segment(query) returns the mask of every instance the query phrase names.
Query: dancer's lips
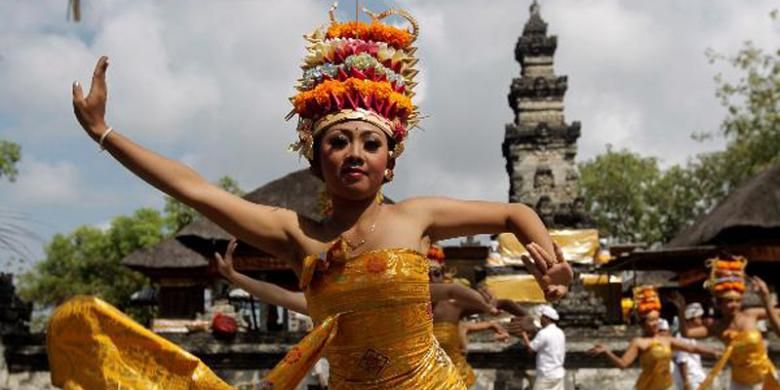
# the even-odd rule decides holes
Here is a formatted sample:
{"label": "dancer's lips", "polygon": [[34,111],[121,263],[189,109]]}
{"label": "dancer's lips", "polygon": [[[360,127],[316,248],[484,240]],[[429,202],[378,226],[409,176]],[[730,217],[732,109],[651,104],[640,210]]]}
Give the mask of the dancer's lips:
{"label": "dancer's lips", "polygon": [[366,172],[359,168],[355,167],[345,167],[341,169],[341,174],[346,177],[350,179],[358,179],[364,176],[367,176],[367,172]]}

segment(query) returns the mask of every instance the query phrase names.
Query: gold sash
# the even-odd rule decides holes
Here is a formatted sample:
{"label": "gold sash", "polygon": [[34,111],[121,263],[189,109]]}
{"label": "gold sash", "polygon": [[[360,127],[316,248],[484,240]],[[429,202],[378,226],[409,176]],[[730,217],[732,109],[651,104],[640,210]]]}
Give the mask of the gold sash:
{"label": "gold sash", "polygon": [[101,389],[146,390],[150,389],[179,390],[195,389],[200,390],[223,390],[232,389],[197,358],[174,344],[143,327],[109,304],[95,297],[80,296],[72,299],[58,307],[49,323],[47,333],[47,348],[52,384],[68,390],[85,389]]}

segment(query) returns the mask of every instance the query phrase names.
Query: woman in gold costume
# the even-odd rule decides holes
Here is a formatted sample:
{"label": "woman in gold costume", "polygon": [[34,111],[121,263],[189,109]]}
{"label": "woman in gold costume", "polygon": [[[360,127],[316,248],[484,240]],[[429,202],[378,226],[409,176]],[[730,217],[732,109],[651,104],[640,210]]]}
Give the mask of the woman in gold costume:
{"label": "woman in gold costume", "polygon": [[705,347],[688,343],[672,337],[659,335],[658,326],[660,315],[661,303],[656,290],[653,286],[641,286],[634,289],[634,299],[637,312],[641,320],[643,336],[634,338],[622,356],[618,356],[601,344],[597,344],[588,353],[593,355],[605,354],[616,367],[623,369],[630,367],[638,356],[641,372],[635,384],[635,390],[663,390],[670,389],[673,385],[671,370],[672,350],[678,350],[700,354],[715,355],[716,352]]}
{"label": "woman in gold costume", "polygon": [[[757,390],[780,389],[775,368],[768,356],[763,338],[757,327],[757,321],[768,318],[776,330],[778,310],[771,305],[767,286],[758,278],[754,278],[754,287],[762,298],[765,307],[759,308],[742,308],[742,298],[746,289],[744,270],[748,262],[744,257],[734,256],[725,256],[708,260],[707,264],[710,269],[710,276],[705,285],[715,297],[717,307],[722,316],[720,320],[694,328],[689,328],[684,321],[680,331],[684,337],[692,338],[719,337],[726,346],[723,356],[715,365],[699,388],[704,390],[709,388],[727,362],[731,367],[731,390]],[[676,294],[672,300],[682,315],[685,307],[685,300],[681,294]]]}
{"label": "woman in gold costume", "polygon": [[[433,329],[434,335],[440,345],[452,361],[467,388],[473,386],[476,381],[476,375],[466,359],[467,341],[467,333],[485,330],[494,330],[499,338],[508,338],[508,334],[501,326],[494,322],[487,322],[467,324],[461,322],[464,317],[476,311],[481,311],[496,314],[495,305],[490,305],[490,298],[486,297],[481,305],[470,304],[462,300],[450,299],[441,300],[433,303]],[[429,267],[429,277],[432,287],[450,284],[456,286],[452,281],[452,274],[447,282],[443,265],[445,258],[443,249],[433,244],[428,251]]]}
{"label": "woman in gold costume", "polygon": [[[107,91],[106,81],[107,57],[102,57],[96,65],[89,94],[85,97],[78,82],[73,85],[73,105],[77,119],[88,135],[133,173],[160,190],[190,206],[244,242],[286,261],[297,274],[316,327],[264,378],[263,388],[292,389],[324,353],[330,363],[330,389],[456,389],[465,388],[453,365],[434,340],[427,258],[420,252],[422,239],[438,240],[467,235],[511,231],[538,257],[527,265],[550,300],[563,296],[572,277],[570,266],[554,257],[552,241],[540,218],[525,205],[422,197],[388,205],[377,202],[382,185],[392,181],[394,168],[403,151],[408,132],[419,120],[416,106],[412,103],[416,59],[413,44],[419,30],[416,21],[403,10],[391,10],[378,14],[368,13],[372,22],[336,22],[331,9],[331,24],[306,36],[308,48],[290,117],[298,115],[297,142],[290,147],[309,160],[312,173],[322,179],[332,200],[332,215],[322,220],[312,220],[289,210],[255,204],[215,187],[189,167],[148,150],[107,125],[105,118]],[[159,351],[176,349],[96,302],[81,300],[64,304],[51,319],[48,342],[53,384],[73,388],[150,388],[129,386],[133,378],[175,376],[180,385],[165,385],[166,389],[215,387],[218,380],[196,359],[180,350],[187,363],[171,368],[166,364],[176,359],[160,357]],[[396,14],[410,21],[411,31],[383,23],[384,17]],[[73,333],[74,325],[89,322],[88,332]],[[69,352],[81,351],[84,362],[71,360]],[[129,350],[135,351],[132,365],[123,360]],[[86,373],[81,367],[97,368],[97,372]],[[208,377],[209,386],[199,384]]]}

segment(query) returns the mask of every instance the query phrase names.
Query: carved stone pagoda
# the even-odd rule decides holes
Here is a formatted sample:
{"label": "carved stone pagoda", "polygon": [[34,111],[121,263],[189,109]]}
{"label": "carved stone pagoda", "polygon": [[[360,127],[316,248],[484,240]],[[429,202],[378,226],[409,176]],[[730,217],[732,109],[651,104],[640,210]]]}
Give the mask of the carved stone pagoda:
{"label": "carved stone pagoda", "polygon": [[590,225],[588,216],[584,213],[584,200],[578,197],[577,183],[579,175],[574,160],[577,151],[576,142],[580,135],[580,123],[576,121],[568,125],[565,120],[563,99],[567,88],[567,77],[555,75],[553,65],[553,58],[557,45],[557,37],[547,35],[547,23],[541,18],[539,5],[535,0],[530,7],[530,16],[516,45],[515,57],[521,66],[521,77],[513,79],[507,101],[514,112],[514,122],[506,125],[502,148],[510,181],[509,201],[526,204],[535,209],[548,227],[582,228]]}

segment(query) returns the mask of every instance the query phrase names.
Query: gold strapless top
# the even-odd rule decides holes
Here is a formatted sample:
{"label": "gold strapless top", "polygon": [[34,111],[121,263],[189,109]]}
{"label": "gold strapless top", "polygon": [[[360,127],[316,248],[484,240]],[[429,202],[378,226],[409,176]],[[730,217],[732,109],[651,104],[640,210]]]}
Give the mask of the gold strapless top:
{"label": "gold strapless top", "polygon": [[465,384],[469,388],[475,383],[476,377],[472,368],[468,363],[462,349],[459,328],[459,324],[448,322],[435,322],[433,326],[433,331],[436,339],[452,361]]}
{"label": "gold strapless top", "polygon": [[672,352],[669,346],[662,343],[656,340],[652,340],[649,348],[640,352],[639,361],[641,372],[636,384],[636,390],[659,390],[668,389],[673,383],[670,368],[670,364],[672,357]]}
{"label": "gold strapless top", "polygon": [[731,376],[733,381],[742,384],[755,384],[763,382],[768,373],[774,373],[774,368],[769,360],[763,338],[758,330],[742,332],[728,332],[725,337],[733,347],[729,361],[731,368]]}
{"label": "gold strapless top", "polygon": [[456,368],[434,340],[428,276],[428,260],[418,252],[406,249],[387,249],[370,251],[348,259],[331,256],[332,248],[328,255],[329,265],[326,271],[315,271],[319,256],[309,256],[304,261],[300,281],[306,297],[310,314],[318,326],[297,346],[285,358],[266,378],[268,384],[278,388],[286,383],[297,383],[295,377],[304,374],[323,352],[330,363],[330,389],[464,389]]}

